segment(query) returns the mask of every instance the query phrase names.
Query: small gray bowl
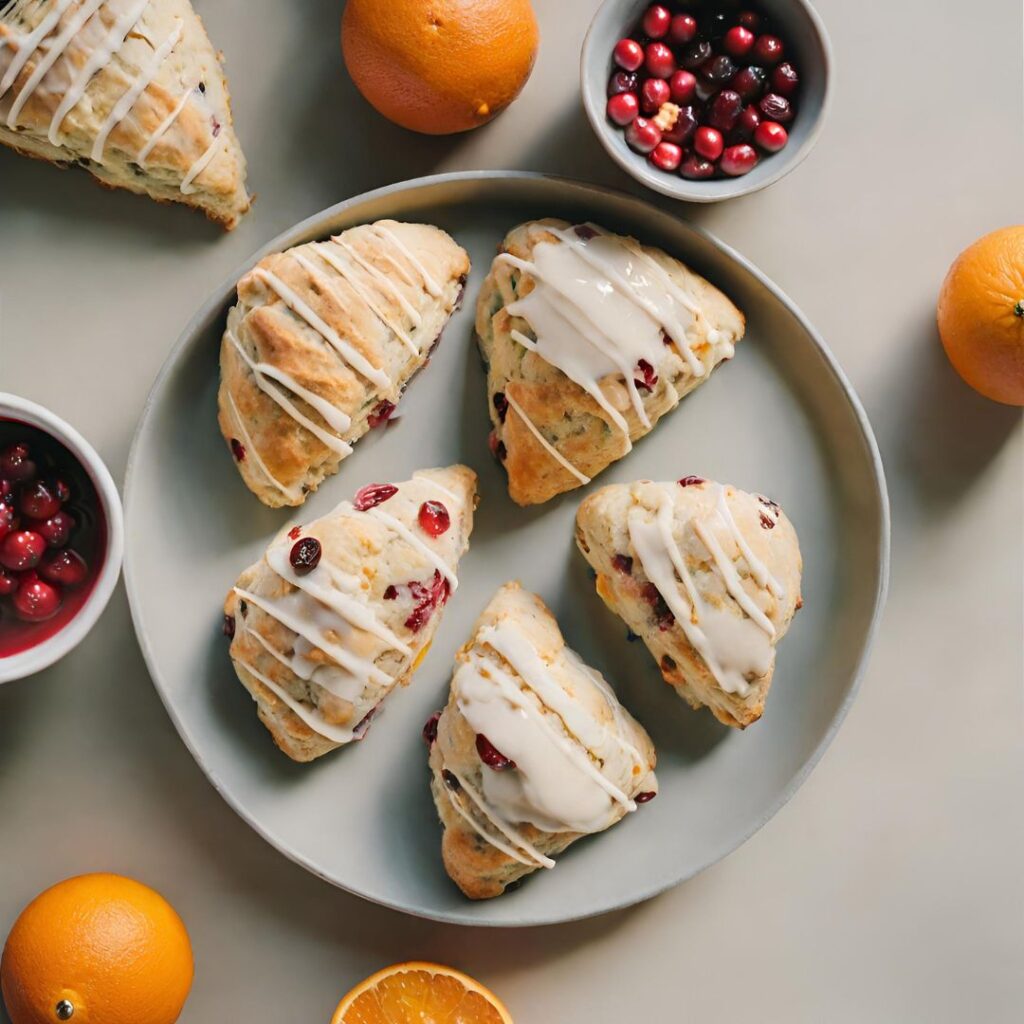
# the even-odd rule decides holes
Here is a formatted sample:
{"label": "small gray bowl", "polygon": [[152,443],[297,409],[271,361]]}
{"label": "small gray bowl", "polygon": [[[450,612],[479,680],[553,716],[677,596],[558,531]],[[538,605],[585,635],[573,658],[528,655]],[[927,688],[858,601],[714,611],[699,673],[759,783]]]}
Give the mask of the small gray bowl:
{"label": "small gray bowl", "polygon": [[787,146],[780,152],[763,158],[753,170],[742,177],[695,181],[653,167],[644,156],[635,153],[626,145],[624,131],[606,118],[607,82],[614,69],[611,50],[619,39],[630,35],[652,0],[605,0],[592,21],[583,46],[580,65],[582,102],[595,133],[613,160],[634,178],[655,191],[680,200],[709,203],[751,193],[772,184],[795,168],[809,153],[821,130],[830,95],[831,46],[822,21],[808,0],[760,0],[750,5],[769,16],[779,27],[779,32],[801,75],[798,112],[792,124]]}

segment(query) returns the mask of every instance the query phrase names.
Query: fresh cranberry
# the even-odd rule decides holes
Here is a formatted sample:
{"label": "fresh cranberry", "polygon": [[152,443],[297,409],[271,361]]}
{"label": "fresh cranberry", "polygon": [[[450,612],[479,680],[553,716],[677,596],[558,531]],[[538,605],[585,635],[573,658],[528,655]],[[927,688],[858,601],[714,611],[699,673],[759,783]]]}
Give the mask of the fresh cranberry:
{"label": "fresh cranberry", "polygon": [[4,504],[0,504],[0,541],[9,533],[16,528],[17,523],[17,519],[13,510],[8,506]]}
{"label": "fresh cranberry", "polygon": [[74,588],[84,582],[88,574],[88,567],[85,561],[78,553],[71,549],[62,549],[48,552],[40,563],[39,574],[46,581]]}
{"label": "fresh cranberry", "polygon": [[418,514],[418,522],[421,529],[431,537],[438,537],[445,533],[450,527],[450,515],[445,505],[437,501],[430,500],[421,504]]}
{"label": "fresh cranberry", "polygon": [[241,462],[245,460],[246,456],[246,450],[239,440],[233,437],[230,441],[230,446],[232,454],[236,461]]}
{"label": "fresh cranberry", "polygon": [[684,152],[679,145],[666,141],[661,141],[649,155],[649,161],[661,170],[668,172],[675,171],[679,166]]}
{"label": "fresh cranberry", "polygon": [[367,422],[370,429],[374,429],[389,422],[396,409],[395,404],[387,400],[381,400],[375,407],[367,418]]}
{"label": "fresh cranberry", "polygon": [[763,121],[754,132],[754,141],[761,148],[767,152],[774,153],[784,148],[788,141],[788,133],[782,125],[771,121]]}
{"label": "fresh cranberry", "polygon": [[353,500],[353,507],[358,511],[365,511],[385,502],[395,495],[398,491],[397,486],[390,484],[369,484],[360,489],[356,494]]}
{"label": "fresh cranberry", "polygon": [[629,92],[610,97],[607,103],[606,112],[609,120],[621,127],[628,126],[639,113],[639,104],[636,94]]}
{"label": "fresh cranberry", "polygon": [[638,363],[637,368],[640,373],[640,379],[636,380],[636,384],[648,391],[652,391],[657,384],[659,379],[652,366],[646,359],[641,359]]}
{"label": "fresh cranberry", "polygon": [[697,21],[692,15],[683,13],[672,17],[668,34],[668,38],[673,45],[683,46],[691,42],[697,34],[698,28]]}
{"label": "fresh cranberry", "polygon": [[297,575],[306,575],[313,571],[319,564],[322,553],[321,543],[315,537],[305,537],[296,541],[289,552],[289,562]]}
{"label": "fresh cranberry", "polygon": [[782,124],[788,123],[792,118],[792,109],[788,99],[776,93],[766,93],[759,102],[759,108],[764,119]]}
{"label": "fresh cranberry", "polygon": [[672,128],[663,133],[663,140],[683,147],[689,142],[699,125],[698,111],[696,106],[692,105],[680,107],[676,122]]}
{"label": "fresh cranberry", "polygon": [[736,65],[727,55],[721,54],[710,58],[701,65],[700,72],[701,78],[716,88],[720,88],[730,81],[736,73]]}
{"label": "fresh cranberry", "polygon": [[671,101],[679,105],[688,104],[694,98],[697,81],[693,73],[686,70],[681,69],[674,72],[669,81],[670,95]]}
{"label": "fresh cranberry", "polygon": [[607,95],[610,97],[627,92],[634,92],[638,90],[640,86],[640,80],[637,73],[618,70],[611,75],[607,89]]}
{"label": "fresh cranberry", "polygon": [[635,803],[640,804],[644,804],[654,799],[658,794],[654,791],[647,791],[637,794],[634,798]]}
{"label": "fresh cranberry", "polygon": [[17,576],[0,567],[0,597],[12,595],[17,589],[19,581]]}
{"label": "fresh cranberry", "polygon": [[657,78],[668,79],[676,68],[675,58],[670,48],[662,42],[656,41],[648,44],[645,50],[644,66],[649,75]]}
{"label": "fresh cranberry", "polygon": [[760,112],[755,105],[749,104],[742,110],[730,135],[728,141],[732,144],[749,141],[757,127],[761,122]]}
{"label": "fresh cranberry", "polygon": [[726,148],[722,154],[720,165],[723,172],[730,176],[740,176],[749,172],[758,163],[758,155],[755,149],[748,144],[739,144]]}
{"label": "fresh cranberry", "polygon": [[682,177],[692,180],[705,180],[713,177],[716,169],[714,163],[695,154],[691,154],[682,162],[679,173]]}
{"label": "fresh cranberry", "polygon": [[662,140],[661,130],[652,121],[642,117],[636,117],[625,130],[626,143],[637,152],[645,154],[651,152]]}
{"label": "fresh cranberry", "polygon": [[760,16],[756,13],[751,11],[742,11],[737,17],[737,23],[755,33],[760,26],[761,22]]}
{"label": "fresh cranberry", "polygon": [[723,47],[728,54],[735,58],[742,58],[748,53],[755,41],[754,33],[742,25],[736,25],[728,30],[723,40]]}
{"label": "fresh cranberry", "polygon": [[644,81],[641,93],[641,107],[646,114],[656,114],[663,104],[669,101],[671,94],[669,83],[665,80],[660,78],[650,78]]}
{"label": "fresh cranberry", "polygon": [[714,128],[702,125],[695,133],[693,147],[697,154],[711,161],[717,160],[723,151],[724,143],[721,132]]}
{"label": "fresh cranberry", "polygon": [[43,536],[48,546],[52,548],[60,548],[66,544],[76,524],[72,515],[65,510],[61,509],[56,514],[41,522],[35,522],[31,523],[31,529]]}
{"label": "fresh cranberry", "polygon": [[767,76],[766,71],[761,66],[751,65],[738,71],[730,83],[730,88],[739,93],[744,102],[748,103],[759,97],[764,87]]}
{"label": "fresh cranberry", "polygon": [[644,62],[644,49],[637,41],[630,39],[621,39],[616,44],[613,51],[614,62],[621,68],[629,72],[637,71]]}
{"label": "fresh cranberry", "polygon": [[424,741],[428,748],[432,747],[437,738],[438,732],[438,725],[441,715],[441,711],[435,711],[425,723],[422,730],[422,736]]}
{"label": "fresh cranberry", "polygon": [[224,614],[222,622],[222,635],[230,639],[234,638],[236,627],[236,621],[233,615]]}
{"label": "fresh cranberry", "polygon": [[619,572],[629,576],[632,573],[633,563],[633,558],[624,554],[618,553],[612,557],[612,566]]}
{"label": "fresh cranberry", "polygon": [[20,494],[19,506],[22,513],[29,518],[38,519],[48,519],[60,511],[61,502],[51,485],[41,479],[37,479],[25,484]]}
{"label": "fresh cranberry", "polygon": [[493,770],[498,771],[515,770],[516,763],[499,752],[484,734],[477,734],[475,744],[480,759]]}
{"label": "fresh cranberry", "polygon": [[774,68],[771,78],[771,85],[774,92],[788,98],[795,94],[799,85],[799,75],[791,62],[783,62]]}
{"label": "fresh cranberry", "polygon": [[493,397],[493,405],[498,415],[500,422],[504,423],[507,415],[508,407],[508,401],[503,392],[496,392]]}
{"label": "fresh cranberry", "polygon": [[405,621],[405,626],[413,632],[418,632],[429,620],[435,608],[446,603],[450,592],[450,586],[446,577],[442,576],[437,569],[429,585],[414,580],[408,584],[414,603],[413,611]]}
{"label": "fresh cranberry", "polygon": [[672,20],[671,12],[664,6],[656,4],[648,8],[642,19],[642,27],[645,34],[652,39],[660,39],[668,33]]}
{"label": "fresh cranberry", "polygon": [[37,531],[19,530],[8,533],[0,544],[0,564],[9,569],[20,571],[35,568],[46,551],[46,541]]}
{"label": "fresh cranberry", "polygon": [[678,480],[678,486],[685,487],[699,485],[704,483],[706,479],[693,475],[688,475]]}
{"label": "fresh cranberry", "polygon": [[743,101],[737,92],[729,89],[724,89],[716,95],[709,108],[707,120],[709,125],[723,132],[731,131],[736,124],[743,108]]}
{"label": "fresh cranberry", "polygon": [[776,64],[781,60],[784,49],[781,39],[775,35],[763,34],[756,39],[752,49],[753,56],[759,63],[770,66]]}
{"label": "fresh cranberry", "polygon": [[61,605],[60,591],[32,574],[22,579],[12,599],[15,612],[20,619],[30,622],[40,622],[48,619],[57,613]]}
{"label": "fresh cranberry", "polygon": [[696,71],[712,56],[712,49],[709,41],[697,40],[687,45],[681,55],[680,64],[685,70]]}
{"label": "fresh cranberry", "polygon": [[36,465],[32,458],[30,449],[27,444],[19,442],[7,446],[0,453],[0,476],[4,477],[13,482],[23,482],[36,475]]}

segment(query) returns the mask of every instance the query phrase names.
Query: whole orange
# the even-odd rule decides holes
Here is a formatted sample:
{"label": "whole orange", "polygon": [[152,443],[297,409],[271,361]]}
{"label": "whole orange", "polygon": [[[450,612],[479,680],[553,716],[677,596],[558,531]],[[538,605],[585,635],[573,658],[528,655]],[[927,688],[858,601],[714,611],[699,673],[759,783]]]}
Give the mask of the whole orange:
{"label": "whole orange", "polygon": [[513,101],[525,84],[534,64],[539,38],[537,22],[529,0],[348,0],[342,19],[342,49],[348,72],[363,95],[383,116],[408,129],[429,134],[447,134],[469,130],[487,122]]}
{"label": "whole orange", "polygon": [[192,984],[193,960],[189,937],[179,916],[161,895],[139,882],[114,874],[89,874],[65,880],[41,893],[22,911],[8,937],[0,964],[0,988],[12,1024],[48,1024],[68,1020],[75,1024],[171,1024],[178,1019]]}
{"label": "whole orange", "polygon": [[973,243],[959,255],[950,268],[941,288],[937,309],[938,328],[944,348],[953,366],[966,383],[983,395],[998,402],[1018,406],[1024,405],[1024,225],[1015,225],[996,230]]}

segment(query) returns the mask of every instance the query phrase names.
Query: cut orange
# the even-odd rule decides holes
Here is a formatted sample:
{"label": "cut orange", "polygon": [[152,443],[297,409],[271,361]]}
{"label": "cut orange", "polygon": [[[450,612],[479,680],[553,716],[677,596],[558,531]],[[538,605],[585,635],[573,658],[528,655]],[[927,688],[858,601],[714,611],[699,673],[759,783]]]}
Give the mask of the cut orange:
{"label": "cut orange", "polygon": [[450,967],[424,962],[407,962],[385,968],[363,981],[345,996],[335,1011],[331,1024],[513,1024],[511,1016],[497,997],[474,979]]}

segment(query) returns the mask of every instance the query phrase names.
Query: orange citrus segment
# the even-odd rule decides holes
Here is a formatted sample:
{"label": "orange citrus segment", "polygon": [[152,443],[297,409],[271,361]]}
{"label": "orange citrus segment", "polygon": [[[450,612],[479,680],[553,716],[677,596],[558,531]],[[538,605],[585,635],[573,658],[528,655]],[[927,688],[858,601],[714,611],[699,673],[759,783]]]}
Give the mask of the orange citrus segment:
{"label": "orange citrus segment", "polygon": [[429,963],[414,962],[395,965],[381,971],[367,979],[347,994],[335,1011],[331,1024],[513,1024],[511,1017],[496,996],[470,977],[451,968]]}

